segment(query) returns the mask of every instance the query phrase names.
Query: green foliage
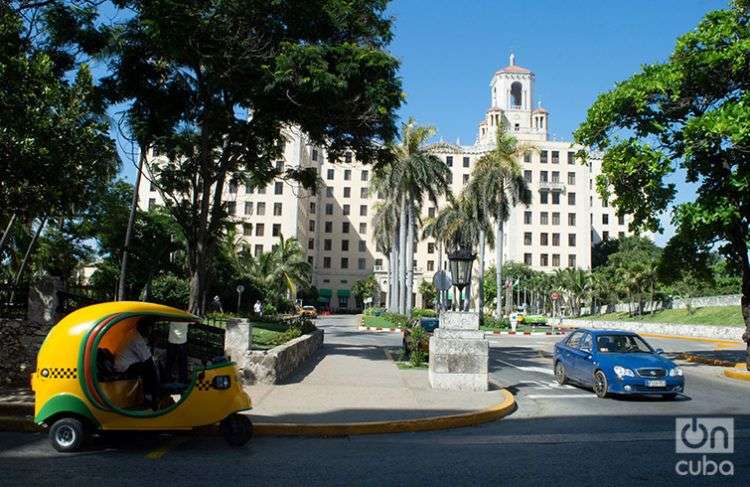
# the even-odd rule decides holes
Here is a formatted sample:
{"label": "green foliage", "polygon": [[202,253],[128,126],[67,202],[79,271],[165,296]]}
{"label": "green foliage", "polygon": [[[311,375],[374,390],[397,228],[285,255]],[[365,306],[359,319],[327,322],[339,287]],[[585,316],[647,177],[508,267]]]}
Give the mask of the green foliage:
{"label": "green foliage", "polygon": [[266,316],[271,317],[277,315],[278,311],[275,305],[267,302],[262,305],[262,307],[263,315]]}
{"label": "green foliage", "polygon": [[411,326],[412,322],[407,316],[395,313],[384,313],[381,317],[392,323],[395,327],[400,328],[408,328]]}
{"label": "green foliage", "polygon": [[418,290],[422,297],[424,305],[429,308],[434,306],[434,302],[437,296],[437,290],[434,284],[429,280],[423,279],[419,286]]}
{"label": "green foliage", "polygon": [[510,322],[507,317],[497,318],[489,314],[484,315],[483,327],[490,329],[497,330],[501,330],[510,328]]}
{"label": "green foliage", "polygon": [[380,287],[373,273],[363,279],[357,281],[351,288],[351,292],[360,302],[367,298],[371,298],[374,301],[379,298],[380,291]]}
{"label": "green foliage", "polygon": [[438,312],[433,309],[425,308],[414,308],[412,311],[412,317],[416,319],[420,318],[425,317],[433,318],[438,316]]}
{"label": "green foliage", "polygon": [[187,309],[189,294],[189,282],[185,279],[170,274],[166,274],[154,278],[150,285],[149,294],[149,299],[154,302],[172,306],[181,309]]}
{"label": "green foliage", "polygon": [[373,306],[368,308],[363,311],[364,316],[380,316],[384,314],[384,309],[380,307]]}
{"label": "green foliage", "polygon": [[416,325],[412,327],[408,336],[410,355],[410,362],[413,367],[420,367],[424,361],[426,355],[424,342],[426,341],[427,336],[421,325]]}

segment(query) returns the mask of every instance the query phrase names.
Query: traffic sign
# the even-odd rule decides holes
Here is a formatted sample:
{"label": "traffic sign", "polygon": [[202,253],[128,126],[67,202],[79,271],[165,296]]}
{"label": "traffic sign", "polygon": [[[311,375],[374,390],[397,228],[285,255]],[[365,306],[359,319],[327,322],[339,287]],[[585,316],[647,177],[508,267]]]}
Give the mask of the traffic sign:
{"label": "traffic sign", "polygon": [[441,270],[436,273],[433,278],[433,283],[438,291],[442,291],[449,290],[453,285],[451,277],[447,275],[445,271]]}
{"label": "traffic sign", "polygon": [[236,287],[236,291],[239,293],[240,293],[244,292],[245,288],[244,285],[240,284]]}

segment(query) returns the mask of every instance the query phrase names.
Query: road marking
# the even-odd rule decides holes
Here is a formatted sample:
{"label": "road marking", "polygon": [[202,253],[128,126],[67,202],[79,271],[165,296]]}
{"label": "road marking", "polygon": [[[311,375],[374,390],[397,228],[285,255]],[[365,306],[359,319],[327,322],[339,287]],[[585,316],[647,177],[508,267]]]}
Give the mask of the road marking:
{"label": "road marking", "polygon": [[187,441],[187,437],[174,437],[158,448],[146,454],[146,458],[153,460],[158,460],[162,458],[168,451],[174,448]]}
{"label": "road marking", "polygon": [[531,366],[519,366],[499,359],[495,359],[500,363],[523,371],[540,373],[550,375],[554,375],[554,372],[548,368]]}
{"label": "road marking", "polygon": [[593,398],[597,396],[594,394],[531,394],[524,397],[531,399],[570,399]]}

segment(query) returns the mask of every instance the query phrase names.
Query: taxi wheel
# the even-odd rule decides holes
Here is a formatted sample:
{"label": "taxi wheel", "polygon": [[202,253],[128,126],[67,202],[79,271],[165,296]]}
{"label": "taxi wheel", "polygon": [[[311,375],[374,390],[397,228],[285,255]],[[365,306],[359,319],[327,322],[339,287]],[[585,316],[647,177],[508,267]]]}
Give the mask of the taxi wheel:
{"label": "taxi wheel", "polygon": [[606,398],[608,391],[608,384],[607,379],[604,373],[600,369],[594,373],[593,389],[596,395],[600,398]]}
{"label": "taxi wheel", "polygon": [[49,436],[53,447],[59,452],[67,453],[77,451],[83,443],[85,435],[85,428],[83,423],[78,419],[70,417],[65,417],[54,422],[49,432]]}
{"label": "taxi wheel", "polygon": [[252,423],[248,417],[244,415],[235,413],[228,416],[220,423],[220,429],[226,441],[232,446],[236,446],[237,447],[245,445],[252,437],[253,433],[253,428]]}

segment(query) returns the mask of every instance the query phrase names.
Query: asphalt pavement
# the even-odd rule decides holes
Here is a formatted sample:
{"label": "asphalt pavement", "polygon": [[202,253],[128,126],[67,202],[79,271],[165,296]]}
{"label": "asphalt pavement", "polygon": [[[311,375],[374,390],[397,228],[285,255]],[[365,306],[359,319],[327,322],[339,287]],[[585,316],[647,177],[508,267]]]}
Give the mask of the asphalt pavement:
{"label": "asphalt pavement", "polygon": [[[43,434],[0,433],[0,485],[124,485],[237,483],[243,485],[453,485],[640,485],[750,485],[750,383],[723,378],[719,368],[682,363],[686,374],[686,393],[676,401],[657,399],[597,399],[589,390],[554,385],[549,353],[558,337],[499,336],[491,338],[490,367],[492,379],[517,394],[518,411],[501,421],[476,427],[434,432],[335,438],[256,438],[248,446],[235,450],[216,437],[177,437],[133,434],[104,437],[85,452],[64,455],[54,452]],[[675,417],[731,417],[734,421],[734,454],[687,455],[675,453]],[[328,334],[355,345],[399,346],[399,334],[360,332],[354,328],[354,316],[324,318],[318,323]],[[716,345],[701,342],[647,338],[649,342],[669,353],[710,349]],[[675,466],[684,461],[711,474],[711,463],[722,464],[726,473],[730,461],[733,475],[678,475]]]}

